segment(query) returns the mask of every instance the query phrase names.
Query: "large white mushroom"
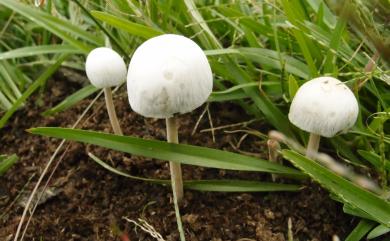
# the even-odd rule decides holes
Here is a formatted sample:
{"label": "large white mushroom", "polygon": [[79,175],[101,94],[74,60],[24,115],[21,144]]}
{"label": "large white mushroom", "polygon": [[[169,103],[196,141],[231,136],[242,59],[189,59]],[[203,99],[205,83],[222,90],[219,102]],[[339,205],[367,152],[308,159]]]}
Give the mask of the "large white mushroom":
{"label": "large white mushroom", "polygon": [[[164,34],[148,40],[138,47],[131,59],[128,72],[127,81],[129,100],[132,109],[136,112],[146,117],[159,118],[166,118],[167,138],[168,142],[178,143],[178,133],[176,121],[173,115],[190,112],[204,103],[212,92],[213,80],[211,69],[206,56],[202,50],[195,42],[188,38],[179,35],[169,34]],[[181,171],[181,167],[179,163],[170,162],[171,177],[175,193],[179,202],[182,198],[183,194],[183,188]]]}
{"label": "large white mushroom", "polygon": [[103,88],[104,90],[106,105],[110,120],[111,124],[115,134],[122,135],[122,131],[120,127],[113,103],[111,87],[117,86],[124,82],[125,82],[127,70],[126,65],[120,55],[116,52],[110,48],[106,47],[100,47],[96,48],[89,53],[86,60],[85,67],[87,76],[91,83],[93,85],[98,88]]}
{"label": "large white mushroom", "polygon": [[332,137],[339,133],[347,130],[353,126],[357,119],[359,111],[358,103],[352,91],[342,82],[337,79],[330,77],[319,77],[307,82],[300,87],[293,99],[288,116],[290,121],[297,127],[310,133],[309,143],[307,149],[307,156],[312,157],[318,150],[320,140],[320,136],[328,137]]}

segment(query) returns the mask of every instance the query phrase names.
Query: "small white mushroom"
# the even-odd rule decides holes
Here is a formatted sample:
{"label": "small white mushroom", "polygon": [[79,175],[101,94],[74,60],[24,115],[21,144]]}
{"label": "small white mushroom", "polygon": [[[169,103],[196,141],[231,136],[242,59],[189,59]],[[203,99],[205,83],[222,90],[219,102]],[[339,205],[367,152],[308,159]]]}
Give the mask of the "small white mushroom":
{"label": "small white mushroom", "polygon": [[106,105],[110,120],[111,124],[115,134],[122,135],[122,131],[120,127],[113,103],[112,96],[111,87],[118,86],[126,80],[126,74],[127,72],[126,65],[120,55],[110,48],[104,47],[100,47],[91,51],[88,55],[86,60],[85,67],[88,79],[90,80],[91,84],[98,88],[102,88],[104,89]]}
{"label": "small white mushroom", "polygon": [[[166,118],[167,138],[169,142],[178,143],[178,137],[176,121],[173,114],[184,113],[192,111],[206,102],[212,90],[213,80],[211,69],[206,56],[202,50],[195,42],[188,38],[179,35],[169,34],[164,34],[148,40],[138,47],[133,56],[129,65],[127,81],[129,100],[132,109],[136,112],[146,117],[159,118]],[[170,162],[171,174],[172,182],[177,184],[174,191],[180,201],[183,195],[183,190],[180,164],[172,162]]]}
{"label": "small white mushroom", "polygon": [[352,91],[342,82],[337,79],[330,77],[319,77],[307,82],[300,87],[293,99],[288,116],[290,121],[297,127],[310,133],[309,143],[307,149],[307,156],[312,157],[318,150],[320,140],[320,136],[328,137],[332,137],[351,128],[356,122],[359,111],[358,103]]}

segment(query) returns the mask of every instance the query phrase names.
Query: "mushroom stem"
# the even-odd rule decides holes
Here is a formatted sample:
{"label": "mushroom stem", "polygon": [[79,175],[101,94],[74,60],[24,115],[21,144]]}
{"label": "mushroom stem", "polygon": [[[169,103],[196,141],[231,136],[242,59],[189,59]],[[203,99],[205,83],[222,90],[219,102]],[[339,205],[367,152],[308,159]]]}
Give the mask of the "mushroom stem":
{"label": "mushroom stem", "polygon": [[310,134],[309,140],[306,153],[306,157],[313,158],[318,151],[319,147],[320,139],[321,138],[320,135],[315,134],[311,133]]}
{"label": "mushroom stem", "polygon": [[[280,146],[278,141],[273,139],[269,139],[267,142],[269,158],[270,163],[271,162],[277,163],[280,161],[278,160],[279,154]],[[279,176],[275,174],[271,174],[272,180],[274,183],[278,177]]]}
{"label": "mushroom stem", "polygon": [[105,87],[107,88],[104,88],[105,99],[107,110],[111,124],[115,134],[118,135],[123,135],[116,113],[115,108],[113,103],[112,92],[110,87]]}
{"label": "mushroom stem", "polygon": [[[183,196],[183,184],[181,167],[180,163],[178,163],[170,161],[170,171],[171,175],[172,187],[173,191],[176,195],[178,203],[181,203]],[[179,143],[178,138],[178,128],[177,126],[175,117],[170,117],[172,118],[166,118],[167,142],[172,143]]]}

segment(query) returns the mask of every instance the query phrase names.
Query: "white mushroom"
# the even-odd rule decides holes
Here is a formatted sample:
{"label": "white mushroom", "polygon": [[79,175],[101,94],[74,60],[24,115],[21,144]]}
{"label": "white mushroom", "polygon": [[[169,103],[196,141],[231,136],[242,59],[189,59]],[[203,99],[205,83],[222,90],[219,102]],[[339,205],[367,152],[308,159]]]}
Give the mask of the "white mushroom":
{"label": "white mushroom", "polygon": [[102,88],[104,89],[106,105],[110,120],[112,126],[115,134],[122,135],[122,131],[120,127],[113,103],[112,96],[111,87],[118,86],[126,80],[126,75],[127,71],[126,66],[123,60],[120,55],[110,48],[104,47],[100,47],[93,50],[88,54],[85,65],[87,76],[91,83],[93,85],[98,88]]}
{"label": "white mushroom", "polygon": [[337,79],[330,77],[319,77],[307,82],[300,87],[295,96],[290,107],[290,111],[288,116],[291,123],[303,130],[310,132],[310,137],[307,149],[307,156],[312,157],[318,150],[320,140],[320,136],[328,137],[332,137],[339,133],[347,130],[353,126],[357,119],[359,111],[358,103],[352,91],[342,82]]}
{"label": "white mushroom", "polygon": [[[133,56],[129,66],[127,81],[128,92],[130,105],[134,111],[146,117],[159,118],[166,118],[167,136],[168,142],[178,143],[178,136],[176,122],[173,116],[178,113],[184,113],[192,111],[206,102],[212,90],[213,81],[211,69],[206,56],[202,50],[194,41],[182,36],[171,34],[167,34],[158,36],[148,40],[138,47]],[[180,201],[182,199],[183,193],[181,170],[180,164],[172,162],[170,162],[172,180],[176,185],[175,193]]]}

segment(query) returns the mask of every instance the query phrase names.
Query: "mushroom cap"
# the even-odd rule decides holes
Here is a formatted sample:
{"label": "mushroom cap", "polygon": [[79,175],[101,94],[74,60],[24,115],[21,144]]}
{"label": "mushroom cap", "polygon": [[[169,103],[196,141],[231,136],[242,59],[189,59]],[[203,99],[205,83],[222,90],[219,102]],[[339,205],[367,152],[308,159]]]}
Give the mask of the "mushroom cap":
{"label": "mushroom cap", "polygon": [[159,118],[166,118],[171,117],[176,113],[184,113],[192,111],[203,104],[207,99],[211,93],[213,84],[213,78],[211,69],[206,56],[200,47],[192,40],[183,36],[171,34],[165,34],[150,39],[139,46],[132,57],[129,67],[127,79],[127,86],[130,105],[134,111],[146,117]]}
{"label": "mushroom cap", "polygon": [[93,85],[98,88],[104,88],[116,86],[122,83],[126,80],[126,75],[127,71],[125,62],[119,54],[110,48],[104,47],[100,47],[94,49],[88,54],[85,65],[86,73],[88,78]]}
{"label": "mushroom cap", "polygon": [[342,82],[337,79],[330,77],[319,77],[307,82],[300,87],[293,99],[288,116],[290,121],[296,126],[305,131],[326,137],[331,137],[352,127],[356,121],[359,110],[358,103],[352,91]]}

